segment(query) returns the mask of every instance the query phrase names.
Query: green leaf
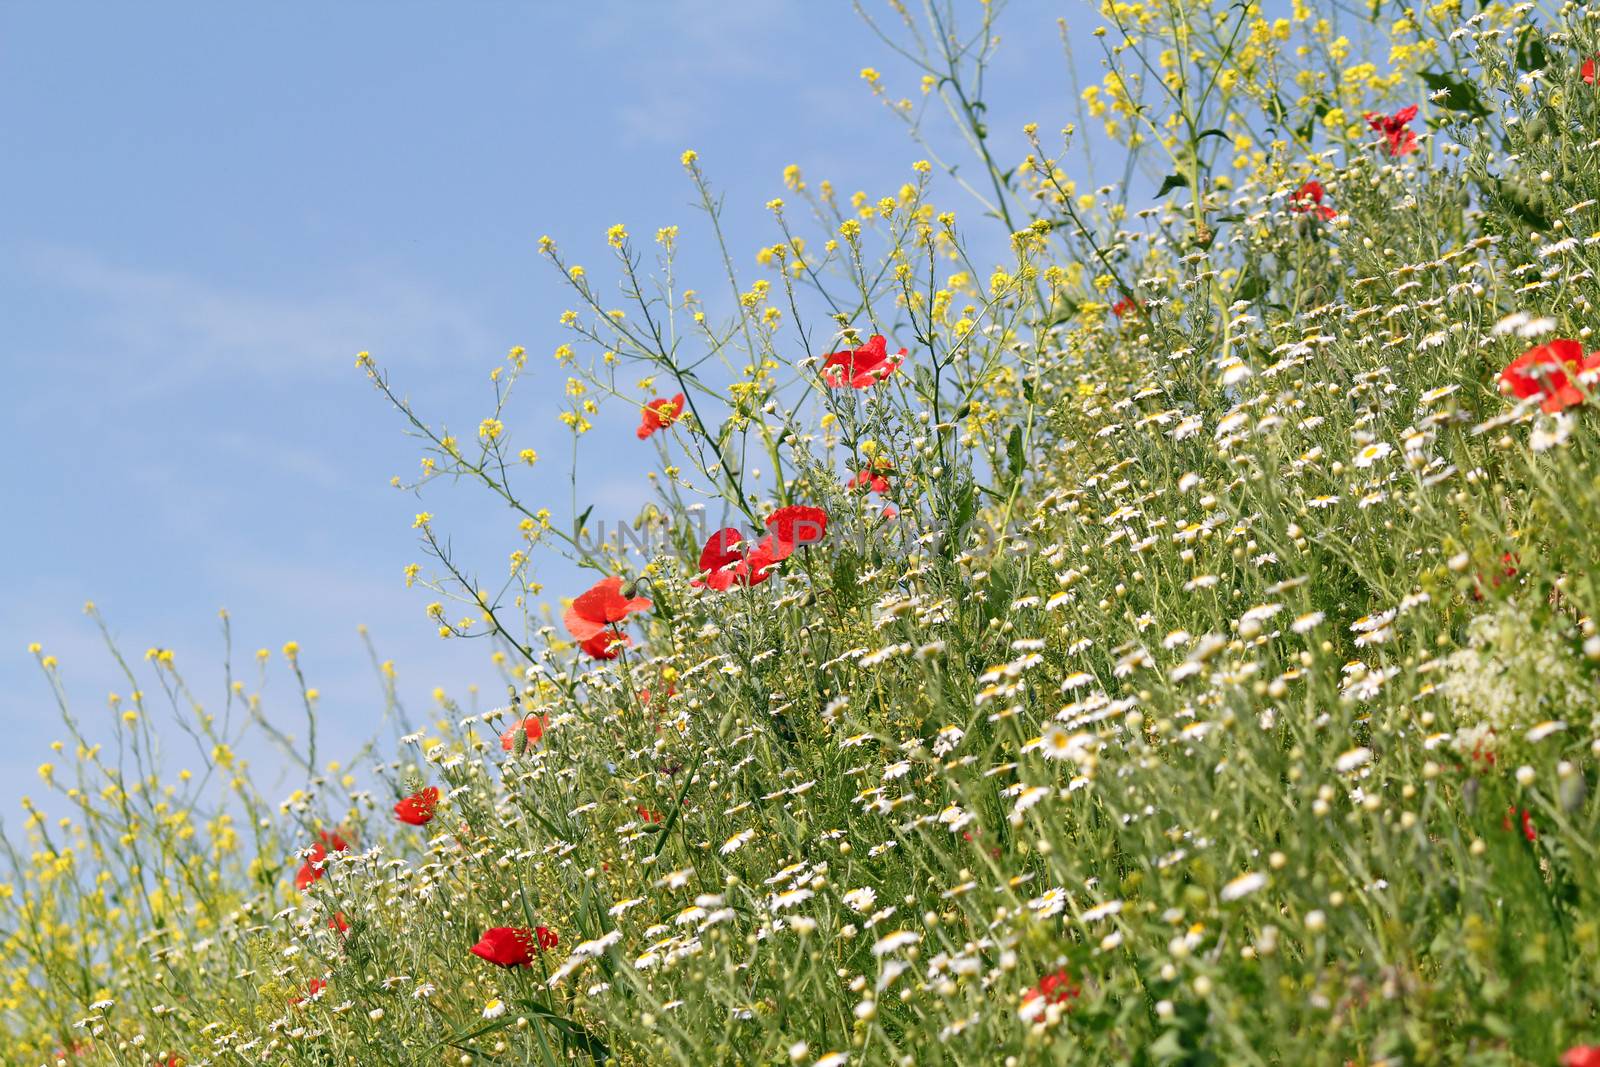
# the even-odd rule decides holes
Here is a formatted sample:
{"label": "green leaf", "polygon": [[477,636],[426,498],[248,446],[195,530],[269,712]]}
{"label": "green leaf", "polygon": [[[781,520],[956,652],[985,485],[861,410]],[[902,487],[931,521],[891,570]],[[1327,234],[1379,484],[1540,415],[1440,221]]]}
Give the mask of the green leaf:
{"label": "green leaf", "polygon": [[1549,229],[1551,221],[1528,186],[1520,181],[1493,178],[1480,183],[1480,187],[1513,216],[1535,230],[1544,231]]}
{"label": "green leaf", "polygon": [[1252,265],[1247,265],[1235,288],[1234,300],[1256,301],[1268,291],[1269,284],[1264,276]]}
{"label": "green leaf", "polygon": [[1046,327],[1068,321],[1077,316],[1081,309],[1081,302],[1062,293],[1057,293],[1052,303],[1048,316],[1042,325]]}
{"label": "green leaf", "polygon": [[1158,199],[1164,196],[1173,189],[1190,186],[1189,180],[1181,174],[1169,174],[1164,179],[1156,195]]}
{"label": "green leaf", "polygon": [[704,759],[703,752],[689,773],[685,775],[683,782],[679,789],[673,806],[668,813],[667,821],[661,828],[660,838],[652,855],[659,855],[669,839],[682,811],[684,798],[693,779]]}
{"label": "green leaf", "polygon": [[834,563],[832,569],[834,585],[835,589],[849,589],[855,586],[858,569],[855,554],[848,552],[838,552],[833,554]]}
{"label": "green leaf", "polygon": [[1213,136],[1227,140],[1231,140],[1230,135],[1218,128],[1211,128],[1203,131],[1196,137],[1196,143],[1203,141],[1206,137]]}
{"label": "green leaf", "polygon": [[1304,122],[1294,129],[1296,136],[1303,141],[1310,141],[1314,134],[1317,123],[1331,110],[1326,100],[1319,95],[1312,107]]}
{"label": "green leaf", "polygon": [[1147,1055],[1157,1063],[1172,1063],[1183,1059],[1186,1055],[1180,1031],[1176,1029],[1169,1029],[1159,1038],[1148,1046],[1146,1050]]}
{"label": "green leaf", "polygon": [[1525,28],[1519,39],[1516,58],[1517,66],[1524,71],[1542,70],[1547,65],[1549,57],[1542,35],[1536,27],[1531,25]]}
{"label": "green leaf", "polygon": [[1007,440],[1007,454],[1013,480],[1020,480],[1026,464],[1024,449],[1022,427],[1018,425],[1012,427]]}
{"label": "green leaf", "polygon": [[569,1044],[577,1047],[596,1061],[602,1061],[610,1055],[609,1047],[581,1024],[552,1012],[539,1001],[529,998],[521,998],[514,1002],[530,1013],[539,1016],[540,1020],[555,1027]]}
{"label": "green leaf", "polygon": [[953,511],[953,528],[949,531],[952,536],[949,544],[953,545],[957,536],[964,534],[976,512],[976,496],[975,483],[967,482],[956,490]]}
{"label": "green leaf", "polygon": [[1444,72],[1422,71],[1418,74],[1433,92],[1443,91],[1447,93],[1438,103],[1446,109],[1465,113],[1478,117],[1486,117],[1490,113],[1476,87],[1461,80],[1458,76]]}

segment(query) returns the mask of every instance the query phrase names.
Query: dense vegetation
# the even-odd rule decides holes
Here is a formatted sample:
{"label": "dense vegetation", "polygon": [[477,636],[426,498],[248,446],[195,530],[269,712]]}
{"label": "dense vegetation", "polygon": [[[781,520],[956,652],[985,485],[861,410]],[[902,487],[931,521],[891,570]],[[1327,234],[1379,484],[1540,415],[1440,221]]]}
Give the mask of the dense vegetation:
{"label": "dense vegetation", "polygon": [[[341,767],[316,750],[315,729],[273,722],[244,680],[204,711],[167,651],[128,666],[130,690],[111,720],[74,715],[48,650],[35,650],[61,698],[67,765],[47,766],[4,892],[6,1062],[91,1064],[952,1063],[1600,1064],[1600,677],[1600,451],[1592,338],[1600,259],[1600,19],[1583,7],[1371,8],[1368,16],[1111,2],[1103,9],[1104,79],[1082,93],[1077,128],[1041,115],[1025,160],[995,159],[980,91],[995,52],[997,3],[957,13],[935,0],[918,16],[894,7],[874,26],[923,80],[903,102],[871,67],[862,78],[927,151],[898,191],[852,197],[791,167],[754,269],[693,151],[681,159],[706,216],[643,241],[614,226],[606,268],[587,272],[547,238],[540,249],[573,292],[553,366],[516,348],[493,374],[493,405],[475,431],[454,438],[366,352],[357,360],[424,449],[421,478],[474,481],[506,503],[517,540],[508,571],[455,558],[444,518],[416,517],[428,562],[408,571],[442,637],[491,641],[510,699],[480,714],[441,694],[437,720]],[[597,447],[660,450],[648,505],[623,529],[523,499],[518,470],[539,461],[513,389],[524,375],[567,380],[563,434],[587,447],[602,404],[638,410],[638,433]],[[260,795],[237,753],[247,738],[277,740],[306,781],[283,801]],[[204,758],[193,773],[153,765],[156,697],[168,698]],[[538,566],[552,552],[583,563],[593,578],[544,610]],[[689,289],[674,267],[691,239],[718,249],[728,275]],[[960,167],[938,154],[940,120],[975,153]],[[1094,157],[1116,159],[1119,181],[1097,185]],[[307,689],[292,645],[275,658]]]}

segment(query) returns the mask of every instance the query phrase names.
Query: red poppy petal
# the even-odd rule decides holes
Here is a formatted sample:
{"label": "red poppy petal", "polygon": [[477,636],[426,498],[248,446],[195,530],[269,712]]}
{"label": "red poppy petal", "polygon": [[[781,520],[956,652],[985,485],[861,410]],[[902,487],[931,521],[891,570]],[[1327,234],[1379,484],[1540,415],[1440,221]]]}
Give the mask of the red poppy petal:
{"label": "red poppy petal", "polygon": [[607,629],[603,630],[581,644],[580,648],[584,653],[597,660],[611,660],[617,658],[622,648],[632,645],[631,639],[628,635]]}
{"label": "red poppy petal", "polygon": [[766,521],[766,526],[773,534],[776,542],[773,548],[773,559],[778,560],[786,559],[796,548],[820,543],[824,538],[827,530],[828,516],[825,509],[803,505],[791,505],[774,512]]}
{"label": "red poppy petal", "polygon": [[761,540],[745,559],[747,570],[745,580],[752,586],[759,584],[771,577],[777,563],[792,553],[792,546],[780,555],[779,552],[783,545],[770,535]]}
{"label": "red poppy petal", "polygon": [[742,541],[742,535],[738,529],[729,527],[719,531],[710,537],[703,548],[699,561],[699,569],[703,572],[711,572],[714,577],[723,568],[741,559],[741,555],[737,547]]}

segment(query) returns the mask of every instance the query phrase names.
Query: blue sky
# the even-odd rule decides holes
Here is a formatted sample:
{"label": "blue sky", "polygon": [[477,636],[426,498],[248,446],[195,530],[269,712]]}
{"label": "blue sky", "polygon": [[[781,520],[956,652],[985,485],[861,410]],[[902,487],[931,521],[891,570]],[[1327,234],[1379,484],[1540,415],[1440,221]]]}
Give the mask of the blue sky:
{"label": "blue sky", "polygon": [[[878,196],[899,186],[922,153],[864,89],[860,67],[881,68],[894,95],[914,95],[916,82],[839,0],[615,2],[568,4],[20,4],[0,9],[0,423],[9,441],[0,547],[8,574],[0,610],[0,716],[10,740],[0,755],[5,816],[61,731],[28,642],[58,656],[77,713],[101,732],[113,729],[104,696],[120,685],[81,604],[93,598],[129,654],[170,646],[204,702],[221,703],[219,607],[231,611],[240,656],[293,639],[323,700],[325,753],[368,732],[379,694],[355,631],[365,622],[414,709],[437,684],[464,699],[467,684],[497,685],[484,645],[440,642],[422,613],[427,594],[403,588],[402,566],[419,558],[409,521],[422,506],[387,483],[416,469],[417,452],[352,361],[369,348],[421,408],[467,431],[487,412],[486,374],[513,344],[528,346],[549,388],[524,388],[507,425],[547,460],[526,486],[530,499],[565,500],[562,433],[553,416],[561,379],[549,361],[564,293],[534,246],[548,232],[578,261],[601,264],[606,226],[621,221],[638,235],[678,222],[691,242],[699,223],[677,158],[692,146],[726,198],[740,266],[755,276],[754,249],[775,239],[762,205],[781,190],[784,165]],[[1054,25],[1056,4],[1018,0],[1005,15],[991,121],[1018,157],[1025,120],[1053,130],[1071,117],[1071,92]],[[482,493],[444,489],[424,501],[472,563],[496,573],[515,542],[514,521]],[[647,499],[643,451],[612,466],[588,496],[627,515]],[[292,693],[281,673],[268,685],[268,711],[293,722]],[[1085,4],[1067,11],[1087,31],[1093,15]],[[1078,69],[1095,69],[1085,33]]]}

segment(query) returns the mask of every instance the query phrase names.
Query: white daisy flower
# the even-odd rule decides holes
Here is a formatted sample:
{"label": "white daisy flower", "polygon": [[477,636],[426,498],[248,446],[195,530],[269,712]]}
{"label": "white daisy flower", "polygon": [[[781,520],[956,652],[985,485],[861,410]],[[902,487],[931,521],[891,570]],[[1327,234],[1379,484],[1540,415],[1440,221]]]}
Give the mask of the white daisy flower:
{"label": "white daisy flower", "polygon": [[1224,886],[1219,894],[1221,899],[1228,902],[1235,901],[1260,889],[1266,885],[1268,880],[1265,875],[1254,872],[1248,872],[1233,879]]}

